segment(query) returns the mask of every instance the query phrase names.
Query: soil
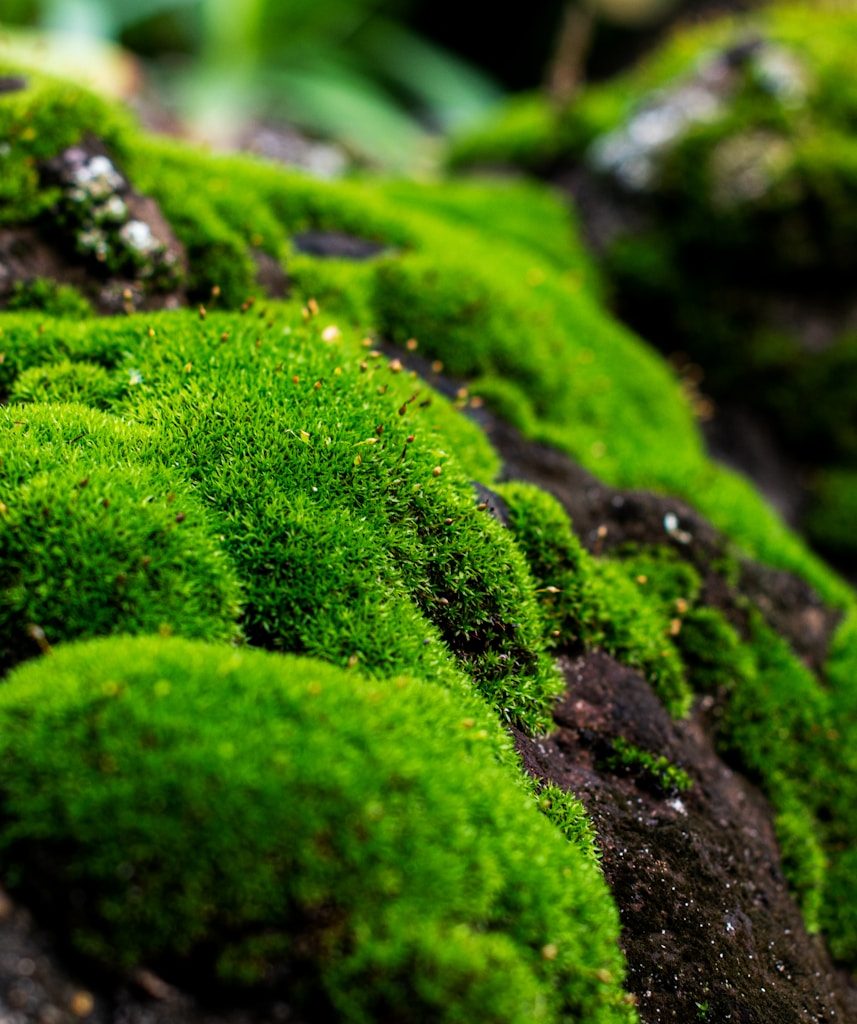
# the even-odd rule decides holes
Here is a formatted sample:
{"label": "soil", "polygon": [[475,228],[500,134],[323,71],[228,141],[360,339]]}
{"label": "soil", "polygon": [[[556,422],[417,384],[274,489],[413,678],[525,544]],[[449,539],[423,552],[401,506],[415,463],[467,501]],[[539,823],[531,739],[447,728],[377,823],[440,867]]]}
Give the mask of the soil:
{"label": "soil", "polygon": [[[835,970],[820,938],[808,935],[784,879],[769,806],[761,793],[719,759],[710,736],[711,697],[698,702],[688,721],[673,721],[644,679],[601,652],[560,659],[568,687],[554,714],[556,729],[548,738],[533,739],[518,733],[515,740],[528,772],[576,794],[585,804],[599,837],[604,873],[619,905],[623,928],[622,941],[629,967],[628,986],[636,997],[642,1024],[700,1021],[763,1024],[857,1020],[857,991]],[[693,787],[682,794],[657,792],[640,777],[607,770],[603,751],[619,736],[640,747],[664,755],[691,775]]]}

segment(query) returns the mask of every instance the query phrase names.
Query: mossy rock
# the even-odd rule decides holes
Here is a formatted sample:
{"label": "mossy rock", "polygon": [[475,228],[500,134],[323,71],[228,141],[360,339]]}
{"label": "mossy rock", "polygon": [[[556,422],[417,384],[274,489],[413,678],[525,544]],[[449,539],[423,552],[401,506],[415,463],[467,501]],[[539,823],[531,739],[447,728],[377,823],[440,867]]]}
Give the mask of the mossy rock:
{"label": "mossy rock", "polygon": [[284,993],[297,1013],[334,1014],[337,1020],[421,1019],[443,1021],[629,1021],[631,1010],[622,1000],[615,917],[596,866],[545,821],[512,775],[495,764],[490,735],[468,704],[423,681],[375,682],[316,661],[154,638],[73,644],[12,674],[0,690],[0,787],[3,829],[0,856],[4,879],[38,906],[46,896],[79,947],[114,967],[149,963],[180,979],[184,970],[225,985],[263,984]]}
{"label": "mossy rock", "polygon": [[[853,137],[857,98],[848,71],[857,38],[857,15],[838,6],[789,3],[680,30],[640,66],[610,81],[586,88],[562,111],[535,97],[514,102],[507,113],[452,148],[453,164],[506,163],[550,177],[574,167],[589,228],[601,252],[601,265],[623,318],[666,352],[680,352],[704,370],[703,388],[727,409],[748,407],[765,416],[788,459],[842,479],[857,468],[857,356],[850,268],[857,230],[857,151]],[[849,565],[857,551],[853,534],[846,539],[831,517],[812,511],[804,526],[819,549]],[[823,535],[825,521],[832,531],[828,542]]]}
{"label": "mossy rock", "polygon": [[[171,142],[139,135],[109,105],[88,96],[79,116],[67,111],[64,132],[50,143],[49,121],[41,114],[66,87],[31,73],[27,90],[0,99],[0,124],[40,123],[39,150],[13,147],[5,158],[13,164],[57,156],[57,148],[81,142],[91,131],[88,110],[99,103],[107,130],[103,136],[122,173],[140,194],[157,201],[188,255],[190,293],[208,309],[213,303],[262,312],[261,304],[250,307],[251,296],[259,296],[257,254],[285,264],[295,298],[318,303],[328,318],[345,320],[372,337],[381,335],[400,344],[416,340],[420,353],[476,386],[489,403],[495,399],[530,436],[562,448],[608,482],[622,486],[652,488],[685,497],[752,554],[806,576],[831,600],[842,601],[843,593],[820,564],[813,561],[743,481],[706,460],[692,405],[675,376],[649,349],[602,310],[598,279],[561,203],[530,185],[485,182],[430,186],[401,182],[314,182],[296,174],[236,157],[212,158]],[[377,243],[378,255],[358,262],[303,253],[300,239],[308,232],[344,235]],[[30,193],[38,181],[8,196],[2,218],[11,223],[32,223]],[[15,371],[15,338],[0,336],[6,362],[0,365],[0,389]],[[37,342],[53,357],[64,353],[66,342],[58,336]],[[503,258],[497,259],[497,240],[502,239]]]}
{"label": "mossy rock", "polygon": [[[175,501],[199,511],[201,549],[223,558],[240,589],[239,624],[246,642],[278,654],[229,651],[225,633],[188,633],[222,641],[210,649],[151,639],[139,684],[148,695],[174,651],[188,682],[178,729],[213,744],[244,738],[260,709],[278,699],[262,679],[299,679],[302,664],[330,680],[338,709],[309,725],[320,745],[340,726],[365,755],[413,726],[400,754],[418,773],[445,758],[438,806],[479,819],[483,806],[453,802],[473,773],[441,744],[457,742],[451,734],[423,746],[419,715],[447,707],[486,727],[480,740],[504,772],[516,760],[500,723],[535,734],[548,728],[561,681],[552,662],[558,644],[568,651],[603,647],[645,674],[666,705],[680,716],[697,692],[726,690],[732,708],[721,743],[764,786],[781,819],[795,891],[810,921],[824,923],[845,956],[851,956],[840,850],[855,834],[848,810],[854,789],[839,777],[852,749],[856,656],[854,593],[792,535],[745,482],[708,461],[693,415],[693,406],[669,368],[635,336],[609,318],[596,276],[555,198],[531,185],[318,182],[240,158],[208,156],[139,134],[120,117],[102,139],[139,194],[156,199],[189,257],[185,285],[198,308],[117,318],[51,318],[43,308],[0,314],[0,389],[16,434],[14,459],[0,464],[12,488],[126,487],[133,508],[140,487],[157,498],[145,512],[165,527]],[[283,957],[316,957],[305,1000],[333,1000],[343,1019],[378,1019],[370,1003],[397,1008],[403,995],[468,1020],[483,999],[485,1019],[506,1019],[495,1001],[519,987],[518,1019],[552,1019],[572,1006],[582,1020],[623,1019],[623,1008],[604,1010],[593,988],[576,993],[553,971],[564,971],[561,947],[549,941],[516,960],[518,906],[487,936],[463,913],[463,931],[443,916],[443,904],[410,945],[375,928],[402,928],[411,904],[376,909],[351,949],[291,949],[287,928],[271,934],[253,871],[234,885],[260,915],[253,943],[234,945],[229,921],[215,916],[178,926],[171,940],[168,901],[158,896],[139,912],[154,915],[147,932],[125,917],[120,896],[70,933],[73,945],[116,963],[143,957],[203,959],[234,982],[274,976]],[[565,513],[548,494],[517,484],[496,485],[501,462],[484,434],[463,414],[498,408],[532,439],[562,449],[616,486],[646,487],[686,497],[730,536],[730,559],[744,552],[802,575],[843,618],[828,673],[829,689],[763,624],[744,637],[706,605],[697,572],[655,550],[602,559],[584,551]],[[68,650],[67,680],[32,722],[30,755],[35,772],[51,714],[68,715],[76,730],[102,712],[87,702],[104,681],[87,651],[113,651],[117,659],[131,641]],[[543,791],[538,801],[572,850],[591,854],[594,840],[577,803]],[[43,226],[53,199],[19,168],[19,191],[6,199],[5,223]],[[119,763],[126,723],[131,733],[171,703],[150,706],[120,687],[121,700],[97,698],[119,715],[108,731]],[[270,745],[280,726],[274,712],[251,747],[247,783],[266,793],[288,766],[271,767]],[[590,890],[610,956],[604,1006],[619,1007],[615,909],[604,886]],[[350,261],[309,251],[307,233],[371,242],[368,258]],[[64,869],[98,888],[116,866],[80,847]],[[257,280],[260,253],[289,274],[289,302],[271,302]],[[21,669],[9,694],[44,686],[44,668],[54,679],[63,648]],[[245,828],[254,836],[251,806],[214,841],[238,865]],[[88,100],[36,163],[91,133]],[[61,86],[39,79],[9,110],[37,109]],[[398,692],[394,679],[416,679],[374,719],[358,694]],[[668,781],[657,751],[624,751],[636,767]],[[505,497],[508,528],[492,516],[480,496],[487,484]],[[414,824],[414,837],[442,832],[445,810]],[[22,888],[34,894],[42,881],[18,860]],[[200,892],[208,887],[205,864],[187,865]],[[319,845],[297,844],[302,864],[311,865]],[[522,806],[528,799],[507,774],[502,785]],[[125,628],[109,616],[91,632],[113,633]],[[73,636],[41,627],[49,647]],[[152,633],[172,617],[155,614],[141,629]],[[71,593],[80,569],[56,575]],[[366,890],[392,875],[373,866]],[[819,831],[818,844],[798,841],[808,827]],[[33,162],[33,152],[13,149],[9,159]],[[187,558],[190,585],[206,580]],[[196,799],[197,777],[189,769],[187,797]],[[134,760],[129,785],[147,781]],[[25,841],[37,848],[35,811]],[[514,847],[522,872],[531,847]],[[536,835],[558,835],[537,816]],[[275,813],[286,834],[288,802]],[[355,710],[353,724],[340,723],[343,707]],[[159,594],[144,580],[140,601]],[[428,383],[407,368],[417,358]],[[330,943],[346,941],[331,921]],[[310,654],[328,666],[285,656]]]}

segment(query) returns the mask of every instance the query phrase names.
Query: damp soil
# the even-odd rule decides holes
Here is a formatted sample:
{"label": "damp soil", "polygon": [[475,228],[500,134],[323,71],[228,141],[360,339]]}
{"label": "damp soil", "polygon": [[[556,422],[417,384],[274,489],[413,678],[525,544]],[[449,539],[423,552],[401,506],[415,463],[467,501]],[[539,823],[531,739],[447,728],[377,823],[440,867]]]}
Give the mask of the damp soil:
{"label": "damp soil", "polygon": [[[635,995],[642,1024],[661,1022],[730,1022],[734,1024],[785,1024],[857,1020],[857,993],[835,969],[820,938],[808,935],[785,883],[769,806],[761,793],[720,759],[711,740],[712,698],[700,700],[687,720],[673,721],[643,677],[600,652],[561,659],[567,689],[554,714],[555,730],[549,737],[534,739],[517,732],[516,743],[528,772],[576,794],[584,803],[598,835],[604,873],[618,903],[623,926],[622,942],[628,963],[628,988]],[[693,784],[685,793],[663,792],[635,774],[609,771],[604,753],[617,737],[665,756],[688,773]]]}

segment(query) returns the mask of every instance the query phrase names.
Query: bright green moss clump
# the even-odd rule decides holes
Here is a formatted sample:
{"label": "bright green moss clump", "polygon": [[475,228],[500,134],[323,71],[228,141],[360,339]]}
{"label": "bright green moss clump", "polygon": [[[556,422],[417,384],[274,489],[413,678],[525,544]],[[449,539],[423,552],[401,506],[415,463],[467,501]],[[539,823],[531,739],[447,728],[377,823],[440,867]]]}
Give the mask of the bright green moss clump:
{"label": "bright green moss clump", "polygon": [[611,771],[622,771],[637,776],[644,785],[654,786],[659,791],[668,794],[680,793],[689,790],[693,784],[691,778],[683,769],[669,761],[665,756],[653,754],[619,737],[611,743],[612,749],[604,760]]}
{"label": "bright green moss clump", "polygon": [[19,403],[56,401],[65,402],[79,402],[90,407],[106,409],[123,394],[127,387],[127,382],[113,378],[103,366],[83,361],[62,360],[55,363],[33,367],[19,376],[10,395],[10,401]]}
{"label": "bright green moss clump", "polygon": [[624,663],[642,671],[673,715],[680,716],[689,711],[692,695],[686,683],[681,663],[669,635],[670,617],[629,579],[624,568],[606,559],[596,559],[583,549],[559,503],[550,495],[531,485],[511,483],[502,485],[500,492],[509,509],[510,528],[526,554],[536,580],[551,638],[566,645],[577,641],[587,648],[603,648]]}
{"label": "bright green moss clump", "polygon": [[418,1019],[526,1024],[583,1019],[604,1024],[634,1019],[619,989],[622,970],[614,940],[617,924],[597,868],[540,816],[514,778],[493,761],[491,731],[474,723],[473,706],[426,683],[369,681],[316,661],[226,650],[177,640],[100,641],[68,647],[13,674],[0,689],[0,787],[3,827],[0,856],[4,880],[37,904],[47,896],[54,912],[61,906],[75,944],[111,966],[148,963],[180,979],[184,966],[231,985],[263,984],[285,993],[296,1012],[354,1022]]}
{"label": "bright green moss clump", "polygon": [[[254,313],[199,317],[186,313],[90,323],[41,322],[36,346],[28,347],[32,318],[6,318],[4,340],[13,396],[25,388],[28,397],[52,397],[48,388],[38,395],[33,382],[52,380],[68,389],[95,366],[102,376],[89,398],[149,427],[151,444],[125,457],[128,461],[169,468],[170,478],[193,489],[207,509],[244,586],[243,629],[251,643],[275,649],[307,652],[385,676],[418,669],[421,675],[456,677],[456,663],[507,718],[535,729],[545,727],[559,680],[543,647],[541,622],[526,562],[506,531],[478,506],[473,479],[491,480],[498,461],[480,433],[424,385],[358,344],[352,333],[320,317],[306,321],[295,306],[269,310],[264,321]],[[38,405],[18,405],[14,416],[26,426]],[[43,352],[64,354],[58,363],[42,364]]]}
{"label": "bright green moss clump", "polygon": [[[232,569],[212,532],[209,519],[193,495],[165,471],[115,460],[115,439],[131,447],[141,438],[138,429],[106,424],[87,411],[69,405],[19,419],[14,407],[0,408],[0,629],[0,671],[62,640],[115,633],[175,633],[191,637],[226,640],[238,637],[239,588]],[[89,428],[103,435],[108,444],[74,448]]]}

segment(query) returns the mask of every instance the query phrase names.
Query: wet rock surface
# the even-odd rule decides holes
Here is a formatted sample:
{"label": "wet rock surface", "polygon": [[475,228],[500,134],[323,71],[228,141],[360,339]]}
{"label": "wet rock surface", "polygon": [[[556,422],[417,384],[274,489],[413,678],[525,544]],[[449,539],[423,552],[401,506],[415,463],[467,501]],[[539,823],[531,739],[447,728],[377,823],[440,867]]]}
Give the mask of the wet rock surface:
{"label": "wet rock surface", "polygon": [[0,94],[17,92],[24,90],[27,86],[27,78],[17,75],[4,75],[0,77]]}
{"label": "wet rock surface", "polygon": [[[762,1024],[855,1020],[857,994],[835,970],[820,939],[808,935],[784,879],[769,806],[759,792],[718,757],[710,737],[711,697],[700,701],[687,721],[672,721],[645,680],[601,652],[560,659],[568,687],[554,714],[556,729],[548,738],[515,737],[527,771],[580,796],[592,818],[603,854],[603,870],[618,902],[623,926],[622,941],[628,961],[630,990],[635,994],[642,1023],[699,1021]],[[682,794],[655,791],[629,773],[608,771],[603,753],[617,737],[665,756],[691,776],[693,787]]]}

